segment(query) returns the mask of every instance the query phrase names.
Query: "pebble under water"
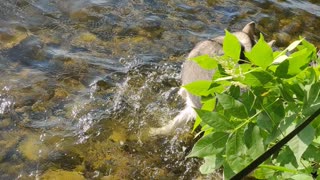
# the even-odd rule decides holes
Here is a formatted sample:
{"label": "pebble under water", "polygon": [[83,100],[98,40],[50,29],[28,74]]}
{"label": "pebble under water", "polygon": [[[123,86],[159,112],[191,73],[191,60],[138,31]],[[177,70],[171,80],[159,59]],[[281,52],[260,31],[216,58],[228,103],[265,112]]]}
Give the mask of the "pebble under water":
{"label": "pebble under water", "polygon": [[232,31],[240,30],[247,22],[255,21],[267,40],[275,39],[277,48],[284,47],[301,35],[319,47],[320,3],[313,0],[304,1],[294,0],[282,1],[268,0],[228,1],[212,0],[161,0],[157,1],[151,0],[78,0],[1,0],[0,5],[0,174],[0,179],[171,179],[222,179],[219,172],[209,175],[201,175],[198,169],[202,163],[200,159],[185,159],[195,141],[188,124],[171,136],[151,137],[147,134],[149,127],[159,127],[172,119],[184,106],[183,101],[177,94],[180,84],[180,69],[186,55],[199,41],[223,34],[225,29]]}

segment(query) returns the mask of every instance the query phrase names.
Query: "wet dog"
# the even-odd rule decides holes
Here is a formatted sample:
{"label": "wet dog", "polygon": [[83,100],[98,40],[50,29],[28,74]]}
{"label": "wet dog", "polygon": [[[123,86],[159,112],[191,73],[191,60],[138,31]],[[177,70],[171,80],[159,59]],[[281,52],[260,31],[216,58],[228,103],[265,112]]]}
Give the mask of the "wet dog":
{"label": "wet dog", "polygon": [[[187,60],[183,63],[181,75],[182,86],[196,81],[203,80],[211,80],[216,70],[206,70],[202,69],[199,65],[190,59],[201,55],[218,56],[223,55],[223,44],[224,36],[218,36],[218,37],[200,42],[195,47],[187,56]],[[185,108],[170,122],[166,125],[160,128],[153,128],[150,133],[153,135],[163,135],[170,134],[178,128],[182,126],[187,122],[195,119],[197,115],[194,108],[201,108],[200,97],[195,96],[191,94],[185,89],[181,88],[178,94],[185,100],[186,104]],[[244,58],[244,51],[249,52],[255,43],[254,33],[255,31],[255,22],[250,22],[240,31],[232,34],[236,36],[240,43],[242,48],[241,51],[241,58]]]}

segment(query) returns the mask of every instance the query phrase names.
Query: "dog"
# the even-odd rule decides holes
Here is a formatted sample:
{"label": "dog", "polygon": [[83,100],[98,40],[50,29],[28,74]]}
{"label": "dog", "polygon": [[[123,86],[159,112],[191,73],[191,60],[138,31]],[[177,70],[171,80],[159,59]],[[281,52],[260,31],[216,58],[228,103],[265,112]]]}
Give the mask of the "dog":
{"label": "dog", "polygon": [[[181,78],[182,86],[197,81],[202,80],[211,80],[216,70],[205,70],[200,67],[197,63],[191,60],[192,58],[203,55],[215,56],[219,56],[223,55],[223,44],[224,36],[218,36],[218,37],[200,42],[194,47],[188,55],[186,60],[183,64],[181,74]],[[195,96],[191,94],[185,89],[181,87],[179,91],[179,95],[185,100],[186,104],[185,108],[170,122],[166,125],[162,127],[158,128],[153,128],[149,131],[151,135],[166,135],[170,134],[183,125],[189,121],[196,119],[197,115],[194,108],[200,109],[202,105],[201,104],[200,97]],[[255,38],[254,34],[256,29],[254,21],[246,24],[241,31],[232,33],[232,34],[236,36],[239,41],[241,45],[241,53],[240,58],[244,60],[244,52],[249,52],[255,44]],[[274,44],[272,40],[269,44],[270,45]]]}

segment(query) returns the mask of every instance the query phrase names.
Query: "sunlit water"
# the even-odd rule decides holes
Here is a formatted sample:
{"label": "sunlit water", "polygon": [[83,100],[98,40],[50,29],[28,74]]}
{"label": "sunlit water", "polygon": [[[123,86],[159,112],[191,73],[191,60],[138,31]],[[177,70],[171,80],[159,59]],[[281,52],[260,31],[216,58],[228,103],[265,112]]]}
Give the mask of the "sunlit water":
{"label": "sunlit water", "polygon": [[183,106],[183,101],[176,95],[180,83],[180,68],[185,56],[198,41],[223,34],[225,28],[239,31],[246,22],[255,21],[267,40],[276,39],[278,48],[284,46],[301,35],[317,45],[319,40],[320,3],[316,1],[271,1],[257,0],[253,1],[187,0],[174,1],[170,0],[155,1],[151,0],[83,0],[79,1],[67,0],[2,0],[0,6],[0,179],[50,179],[54,177],[73,179],[197,179],[219,179],[219,173],[207,176],[201,175],[198,170],[201,160],[195,159],[184,159],[192,147],[194,134],[190,134],[188,126],[177,130],[174,136],[150,137],[147,132],[150,127],[159,127],[174,117]]}

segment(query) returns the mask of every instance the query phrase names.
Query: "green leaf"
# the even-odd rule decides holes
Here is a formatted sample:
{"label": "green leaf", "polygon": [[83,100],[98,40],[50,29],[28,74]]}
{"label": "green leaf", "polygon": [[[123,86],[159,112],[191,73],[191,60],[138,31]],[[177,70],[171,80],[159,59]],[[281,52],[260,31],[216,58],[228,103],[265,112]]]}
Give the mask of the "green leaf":
{"label": "green leaf", "polygon": [[302,39],[300,40],[295,41],[289,45],[286,49],[281,52],[277,51],[278,52],[274,52],[273,56],[275,60],[274,59],[273,64],[279,64],[288,59],[288,56],[286,55],[287,51],[291,51],[297,47],[302,41]]}
{"label": "green leaf", "polygon": [[240,130],[237,131],[230,135],[226,144],[226,155],[228,156],[235,155],[239,155],[245,153],[246,149],[245,145],[243,141],[243,135],[244,135],[242,131]]}
{"label": "green leaf", "polygon": [[280,56],[284,55],[286,52],[282,51],[283,52],[279,51],[274,51],[273,54],[273,58],[276,59]]}
{"label": "green leaf", "polygon": [[320,130],[319,132],[320,128],[320,116],[316,117],[311,123],[312,127],[314,127],[317,131],[316,130],[317,133],[316,134],[317,138],[320,134]]}
{"label": "green leaf", "polygon": [[273,64],[279,64],[288,59],[288,56],[286,55],[282,55],[278,57],[273,61]]}
{"label": "green leaf", "polygon": [[303,50],[298,51],[290,55],[290,60],[289,58],[290,66],[289,73],[292,74],[297,74],[303,70],[303,67],[307,67],[308,65],[311,61],[311,56],[312,52],[307,49],[303,49]]}
{"label": "green leaf", "polygon": [[302,45],[298,46],[298,49],[301,50],[305,48],[312,52],[311,60],[313,60],[317,59],[317,48],[312,44],[303,38],[299,37],[302,39]]}
{"label": "green leaf", "polygon": [[288,73],[289,69],[289,61],[285,61],[281,63],[276,69],[275,74],[277,77],[284,78],[289,78],[293,77],[293,75],[289,75]]}
{"label": "green leaf", "polygon": [[237,172],[241,170],[247,165],[250,163],[250,159],[244,157],[247,155],[247,149],[243,141],[243,135],[244,135],[242,130],[238,130],[229,137],[227,142],[226,145],[226,159],[232,170],[236,171]]}
{"label": "green leaf", "polygon": [[286,49],[286,50],[291,51],[297,47],[304,39],[299,39],[301,40],[297,40],[290,44]]}
{"label": "green leaf", "polygon": [[320,152],[318,147],[315,147],[312,143],[311,146],[310,144],[305,152],[304,151],[303,158],[309,161],[313,161],[320,162]]}
{"label": "green leaf", "polygon": [[294,95],[295,93],[297,99],[301,101],[303,101],[304,97],[304,90],[302,88],[302,84],[297,82],[293,84],[288,85],[291,87],[289,87],[292,92],[294,92]]}
{"label": "green leaf", "polygon": [[240,98],[241,101],[245,106],[249,112],[249,116],[251,116],[255,114],[256,112],[256,108],[255,106],[257,98],[253,92],[251,91],[245,91],[247,92],[242,92],[242,94]]}
{"label": "green leaf", "polygon": [[[265,144],[269,144],[272,142],[273,142],[280,137],[282,137],[283,134],[289,131],[291,127],[294,128],[294,123],[293,123],[296,119],[298,112],[299,114],[299,109],[302,107],[292,108],[289,107],[285,110],[289,112],[295,112],[285,117],[281,120],[279,124],[272,127],[272,130],[269,135],[265,140]],[[293,106],[289,104],[288,106]],[[297,106],[295,105],[294,105],[295,107]],[[271,121],[270,124],[272,124]]]}
{"label": "green leaf", "polygon": [[320,75],[319,66],[317,68],[309,67],[305,69],[305,70],[300,73],[295,77],[298,82],[299,80],[300,85],[304,86],[308,84],[313,84],[317,83],[317,82],[319,79]]}
{"label": "green leaf", "polygon": [[209,98],[211,99],[202,102],[203,104],[201,109],[203,110],[212,111],[215,109],[216,102],[216,98]]}
{"label": "green leaf", "polygon": [[256,126],[252,123],[249,123],[246,127],[244,131],[244,139],[243,139],[246,146],[248,148],[252,147],[253,145],[252,135],[253,129]]}
{"label": "green leaf", "polygon": [[225,149],[225,147],[229,134],[222,132],[214,132],[216,133],[209,134],[206,136],[205,136],[198,140],[198,141],[194,146],[192,150],[188,156],[186,157],[198,157],[202,158],[208,156],[220,153],[221,152]]}
{"label": "green leaf", "polygon": [[202,120],[202,121],[215,129],[215,132],[224,132],[233,128],[234,126],[229,122],[227,118],[221,115],[217,112],[208,111],[202,110],[196,110],[197,113]]}
{"label": "green leaf", "polygon": [[278,126],[281,121],[285,116],[285,112],[284,107],[281,101],[279,100],[276,102],[266,102],[266,107],[263,107],[263,111],[264,110],[257,118],[257,123],[259,127],[268,131],[269,132],[271,132],[273,128]]}
{"label": "green leaf", "polygon": [[276,130],[280,130],[279,135],[282,134],[282,136],[284,132],[288,131],[290,127],[295,125],[294,122],[296,120],[300,113],[301,106],[297,106],[296,104],[292,103],[288,104],[287,103],[286,112],[287,114],[280,123],[279,126],[277,126]]}
{"label": "green leaf", "polygon": [[285,116],[285,111],[284,107],[283,102],[279,100],[280,101],[278,101],[273,104],[269,106],[265,109],[267,111],[268,115],[271,119],[273,123],[278,124]]}
{"label": "green leaf", "polygon": [[208,91],[211,85],[211,81],[203,80],[199,80],[201,81],[196,81],[183,86],[181,87],[183,87],[189,92],[194,95],[199,96],[207,96],[211,93]]}
{"label": "green leaf", "polygon": [[295,173],[299,172],[297,170],[289,169],[285,167],[279,166],[265,165],[263,164],[259,166],[259,168],[263,168],[270,169],[274,170],[278,172],[282,171],[283,172]]}
{"label": "green leaf", "polygon": [[259,86],[263,86],[269,82],[273,79],[272,75],[271,75],[265,71],[261,71],[257,70],[259,71],[253,71],[249,73],[245,74],[245,77],[242,83],[247,85],[250,86],[254,87]]}
{"label": "green leaf", "polygon": [[236,73],[238,74],[242,74],[241,75],[247,72],[252,69],[252,64],[239,64],[241,65],[237,65],[237,67],[240,67],[236,69]]}
{"label": "green leaf", "polygon": [[224,178],[222,179],[230,179],[233,175],[234,177],[235,173],[232,169],[228,163],[229,162],[224,161],[223,166],[223,174]]}
{"label": "green leaf", "polygon": [[284,83],[283,84],[279,84],[279,86],[278,86],[282,96],[286,101],[291,102],[295,102],[295,100],[293,96],[293,94],[290,88],[290,86],[289,86]]}
{"label": "green leaf", "polygon": [[213,133],[213,128],[210,126],[204,123],[202,125],[201,131],[205,133],[202,135],[203,137],[208,135],[212,133]]}
{"label": "green leaf", "polygon": [[254,126],[251,136],[252,145],[250,149],[249,147],[248,153],[252,159],[256,159],[259,156],[264,153],[265,149],[263,142],[263,138],[260,133],[260,128],[258,126]]}
{"label": "green leaf", "polygon": [[241,49],[241,45],[239,41],[236,36],[230,33],[226,30],[226,35],[223,42],[223,49],[225,56],[232,58],[234,61],[235,62],[237,63],[240,57]]}
{"label": "green leaf", "polygon": [[305,96],[303,104],[303,113],[305,116],[309,116],[310,115],[320,108],[320,82],[315,82],[317,83],[310,85],[312,86],[305,86]]}
{"label": "green leaf", "polygon": [[269,132],[269,134],[272,130],[274,125],[273,124],[271,120],[268,115],[264,112],[262,113],[260,113],[257,118],[257,125],[261,128]]}
{"label": "green leaf", "polygon": [[260,34],[260,38],[256,45],[252,48],[251,52],[245,52],[245,56],[254,64],[265,69],[270,65],[272,64],[273,60],[273,55],[272,48],[266,43],[262,34]]}
{"label": "green leaf", "polygon": [[288,142],[288,145],[289,147],[292,151],[298,162],[300,161],[301,157],[311,143],[314,137],[315,133],[315,131],[313,127],[309,125],[299,133],[298,136],[296,136]]}
{"label": "green leaf", "polygon": [[241,92],[239,91],[241,91],[239,86],[233,85],[232,84],[229,88],[229,95],[236,99],[239,98]]}
{"label": "green leaf", "polygon": [[201,67],[206,70],[212,70],[217,68],[218,64],[216,60],[208,55],[204,55],[200,56],[190,59],[195,62]]}
{"label": "green leaf", "polygon": [[289,164],[293,166],[294,167],[298,167],[297,161],[293,153],[289,147],[288,146],[284,146],[281,151],[280,151],[276,160],[276,162],[280,164],[282,166],[288,165]]}
{"label": "green leaf", "polygon": [[275,170],[267,168],[259,168],[255,170],[254,173],[253,172],[255,178],[258,179],[270,179],[275,176],[273,175],[277,172]]}
{"label": "green leaf", "polygon": [[246,108],[243,103],[233,98],[233,97],[226,94],[216,94],[217,99],[218,97],[218,102],[222,105],[224,109],[228,111],[228,113],[229,113],[233,116],[241,119],[246,118],[248,117],[248,113]]}
{"label": "green leaf", "polygon": [[219,81],[219,85],[218,83],[212,83],[210,87],[209,92],[212,94],[216,93],[220,93],[224,92],[226,88],[230,86],[232,84],[228,81]]}
{"label": "green leaf", "polygon": [[223,158],[218,156],[218,157],[215,155],[210,156],[204,157],[204,161],[205,161],[200,167],[199,169],[202,174],[208,174],[212,173],[216,170],[222,166],[224,160]]}
{"label": "green leaf", "polygon": [[292,180],[314,180],[311,175],[302,174],[298,174],[293,176],[289,179]]}
{"label": "green leaf", "polygon": [[290,57],[288,60],[281,63],[276,70],[275,75],[281,78],[290,78],[298,74],[304,69],[307,67],[309,62],[310,62],[310,58],[311,52],[306,49],[303,49],[303,50],[296,52],[290,56]]}
{"label": "green leaf", "polygon": [[198,116],[197,116],[194,123],[192,132],[194,132],[199,125],[200,125],[202,121],[200,117]]}

